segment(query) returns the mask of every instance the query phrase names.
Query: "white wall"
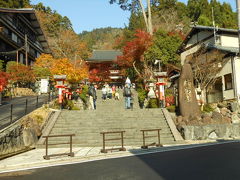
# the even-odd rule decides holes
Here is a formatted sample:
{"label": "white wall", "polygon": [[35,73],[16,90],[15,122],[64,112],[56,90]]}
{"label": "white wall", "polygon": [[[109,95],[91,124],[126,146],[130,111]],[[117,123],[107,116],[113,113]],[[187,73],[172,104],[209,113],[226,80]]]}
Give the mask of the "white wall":
{"label": "white wall", "polygon": [[234,58],[235,64],[235,76],[236,82],[237,94],[239,98],[240,96],[240,59],[237,57]]}
{"label": "white wall", "polygon": [[[225,88],[225,84],[224,75],[231,73],[232,73],[232,66],[231,57],[230,57],[226,60],[227,59],[223,60],[228,62],[223,66],[223,67],[221,71],[219,72],[217,76],[219,77],[222,76],[222,83],[223,95],[223,99],[225,100],[234,99],[234,86],[235,86],[233,82],[233,89],[227,90]],[[233,76],[232,77],[233,79]]]}
{"label": "white wall", "polygon": [[221,44],[222,46],[233,47],[238,47],[238,37],[236,36],[223,34],[222,36],[221,34]]}

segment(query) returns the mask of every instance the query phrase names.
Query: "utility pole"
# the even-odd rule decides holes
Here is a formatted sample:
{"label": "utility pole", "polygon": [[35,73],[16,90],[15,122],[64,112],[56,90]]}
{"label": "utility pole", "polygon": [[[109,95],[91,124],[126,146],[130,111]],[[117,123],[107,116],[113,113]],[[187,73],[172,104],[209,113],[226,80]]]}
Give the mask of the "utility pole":
{"label": "utility pole", "polygon": [[215,23],[214,14],[214,10],[212,6],[212,18],[214,31],[214,43],[216,46],[216,32]]}
{"label": "utility pole", "polygon": [[236,0],[237,11],[238,15],[238,32],[239,46],[239,51],[238,55],[240,56],[240,0]]}
{"label": "utility pole", "polygon": [[26,66],[28,66],[28,38],[26,33],[25,35],[25,54]]}

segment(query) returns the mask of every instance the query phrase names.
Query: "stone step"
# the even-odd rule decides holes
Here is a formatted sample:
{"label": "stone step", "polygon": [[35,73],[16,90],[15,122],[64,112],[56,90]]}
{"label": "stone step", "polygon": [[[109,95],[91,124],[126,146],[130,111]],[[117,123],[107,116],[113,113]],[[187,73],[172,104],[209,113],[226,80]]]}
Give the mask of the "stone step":
{"label": "stone step", "polygon": [[[86,140],[96,140],[94,139],[102,140],[102,135],[99,134],[101,133],[96,133],[98,134],[92,134],[92,136],[84,136],[84,133],[83,135],[77,134],[72,138],[75,140],[81,140],[79,141]],[[131,139],[133,140],[142,139],[142,134],[138,133],[140,134],[124,135],[124,139]],[[172,139],[171,133],[161,133],[160,136],[160,138],[168,138]],[[68,138],[63,138],[60,137],[56,138],[51,138],[48,140],[55,141],[65,141],[70,139]],[[107,140],[108,139],[114,138],[118,138],[121,136],[105,136]],[[155,139],[157,138],[157,134],[154,134],[155,137],[149,138],[147,139]]]}
{"label": "stone step", "polygon": [[[66,134],[73,133],[77,135],[83,135],[81,134],[91,135],[96,134],[100,135],[100,133],[104,132],[108,132],[121,131],[123,130],[127,136],[131,136],[137,134],[142,134],[141,129],[137,128],[133,130],[131,129],[104,129],[106,128],[96,130],[92,129],[88,130],[69,129],[63,129],[62,132],[60,128],[58,129],[53,129],[51,132],[51,134]],[[160,134],[165,133],[171,133],[170,129],[168,128],[166,128],[162,130],[161,129]],[[149,133],[144,132],[146,133],[144,134],[157,134],[156,130],[155,132]],[[110,136],[120,135],[118,134],[107,134]]]}
{"label": "stone step", "polygon": [[[94,143],[97,144],[102,145],[103,143],[103,141],[98,139],[94,139],[86,140],[80,139],[82,140],[73,140],[73,144],[83,144],[81,145],[94,144]],[[138,139],[134,140],[130,139],[124,139],[124,144],[127,145],[141,144],[143,141],[142,139]],[[60,141],[49,141],[49,144],[60,144],[70,142],[68,141],[62,141],[58,140]],[[174,141],[174,139],[170,138],[160,138],[160,142]],[[112,144],[114,145],[119,144],[121,143],[120,139],[119,141],[107,141],[106,144]],[[154,139],[146,141],[144,142],[151,144],[149,143],[156,142],[159,140],[157,138],[155,139]]]}
{"label": "stone step", "polygon": [[[115,131],[119,131],[123,130],[127,132],[125,133],[129,133],[129,134],[134,132],[141,133],[141,131],[139,131],[143,128],[133,128],[135,129],[131,128],[132,129],[126,128],[107,128],[106,127],[99,129],[100,128],[96,129],[98,128],[92,129],[80,129],[74,128],[76,129],[70,128],[54,128],[51,132],[51,134],[55,133],[59,133],[63,134],[67,132],[68,133],[93,133],[91,132],[96,133],[105,132],[110,131],[108,132]],[[165,128],[160,128],[163,130],[159,131],[162,133],[167,132],[171,132],[169,128],[167,127]],[[147,128],[150,129],[155,129],[153,128]],[[154,133],[156,133],[155,131]]]}
{"label": "stone step", "polygon": [[164,115],[160,112],[154,112],[138,111],[125,110],[119,111],[99,111],[91,110],[93,111],[88,111],[84,113],[84,110],[83,112],[77,111],[76,111],[73,113],[72,114],[68,113],[64,113],[64,116],[61,115],[60,117],[70,116],[73,117],[78,116],[80,115],[84,117],[100,115],[105,115],[105,116],[109,115],[113,116],[120,115],[130,115],[153,116],[162,115],[162,116]]}
{"label": "stone step", "polygon": [[[90,144],[91,143],[82,143],[80,144],[76,143],[74,144],[73,145],[73,150],[74,152],[74,148],[83,147],[102,147],[102,143],[97,143],[99,144],[94,143]],[[137,142],[131,143],[124,143],[124,146],[132,146],[141,148],[141,147],[143,144],[142,140],[141,142],[139,141],[139,142],[135,143]],[[178,144],[178,142],[170,140],[161,140],[160,143],[164,145],[171,144]],[[109,148],[110,146],[111,148],[114,147],[119,147],[121,146],[120,142],[119,144],[116,143],[112,144],[114,143],[110,143],[105,145]],[[68,145],[56,145],[52,146],[52,145],[48,147],[50,148],[63,148],[63,147],[67,148],[70,146]],[[45,145],[38,145],[37,148],[45,149]],[[151,146],[148,148],[154,147],[156,146]]]}
{"label": "stone step", "polygon": [[94,127],[101,127],[102,125],[107,126],[109,125],[113,127],[119,127],[123,126],[127,127],[132,126],[136,127],[141,126],[141,127],[146,126],[159,126],[166,125],[166,122],[159,120],[155,120],[157,121],[156,123],[152,123],[153,120],[154,122],[154,119],[150,119],[147,121],[137,121],[136,119],[136,124],[130,122],[125,124],[121,122],[117,123],[113,121],[104,121],[106,122],[97,121],[93,122],[89,121],[87,122],[81,121],[77,122],[79,121],[66,122],[62,121],[63,122],[57,122],[56,125],[65,126],[75,126],[73,125],[80,126],[86,126],[93,125],[97,124],[98,125]]}
{"label": "stone step", "polygon": [[[73,137],[74,146],[84,147],[88,147],[90,146],[94,147],[98,146],[102,146],[102,136],[99,132],[108,131],[114,131],[125,130],[124,137],[124,144],[129,145],[142,146],[142,134],[141,129],[152,129],[161,128],[160,135],[161,143],[166,144],[174,142],[174,138],[168,125],[161,109],[139,109],[137,98],[137,94],[134,90],[133,110],[125,110],[125,100],[122,96],[122,92],[120,92],[120,101],[111,100],[103,101],[101,98],[101,91],[97,91],[97,110],[81,110],[73,111],[63,110],[60,115],[51,132],[50,135],[59,134],[69,134],[73,133],[77,135]],[[63,138],[51,139],[50,137],[49,143],[62,143],[68,141],[69,138]],[[119,138],[119,133],[114,135],[107,135],[106,138]],[[113,146],[119,143],[121,141],[117,141],[111,142],[110,141],[105,143]],[[148,138],[147,142],[157,141],[157,137],[153,138]],[[157,132],[153,132],[151,133],[145,133],[148,135],[157,135]],[[63,145],[58,146],[63,148]],[[70,145],[66,145],[67,148]]]}

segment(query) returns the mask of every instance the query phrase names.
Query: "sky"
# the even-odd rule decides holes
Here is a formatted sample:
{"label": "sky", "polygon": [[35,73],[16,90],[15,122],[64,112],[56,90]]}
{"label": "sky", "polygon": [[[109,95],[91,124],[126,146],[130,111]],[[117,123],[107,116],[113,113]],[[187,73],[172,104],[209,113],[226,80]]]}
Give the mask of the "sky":
{"label": "sky", "polygon": [[[110,0],[31,0],[32,4],[36,4],[42,2],[45,6],[49,6],[51,9],[55,10],[63,16],[67,16],[71,21],[73,25],[73,28],[76,33],[80,33],[83,31],[90,31],[97,28],[106,27],[125,27],[128,23],[128,21],[130,14],[128,11],[123,11],[120,7],[115,4],[112,5],[108,3]],[[234,12],[236,9],[235,0],[218,0],[221,2],[227,2],[232,5]],[[186,3],[188,0],[180,0],[178,1]]]}

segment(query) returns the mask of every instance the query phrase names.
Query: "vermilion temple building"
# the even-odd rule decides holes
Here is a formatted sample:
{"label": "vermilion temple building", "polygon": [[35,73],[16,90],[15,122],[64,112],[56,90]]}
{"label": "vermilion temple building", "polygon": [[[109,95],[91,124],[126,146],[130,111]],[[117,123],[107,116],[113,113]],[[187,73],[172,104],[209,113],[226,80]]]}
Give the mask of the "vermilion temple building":
{"label": "vermilion temple building", "polygon": [[0,8],[0,59],[4,61],[4,65],[9,61],[17,61],[23,64],[32,65],[36,58],[42,53],[51,53],[46,39],[40,25],[34,10],[30,8],[22,9],[12,9]]}
{"label": "vermilion temple building", "polygon": [[87,62],[89,66],[89,81],[92,82],[102,83],[107,82],[110,84],[114,84],[121,85],[123,82],[123,77],[121,71],[121,70],[117,64],[117,57],[122,55],[122,53],[121,51],[111,50],[94,50],[91,57],[87,60]]}

